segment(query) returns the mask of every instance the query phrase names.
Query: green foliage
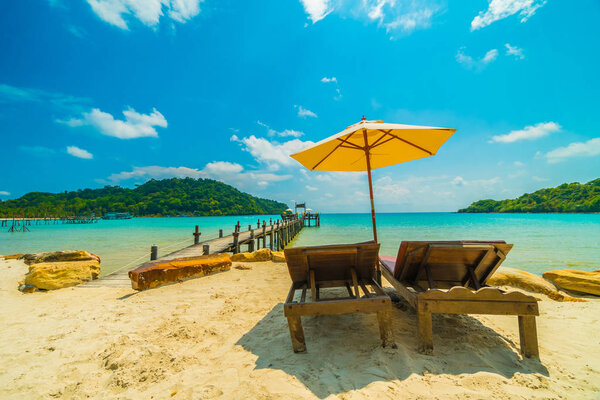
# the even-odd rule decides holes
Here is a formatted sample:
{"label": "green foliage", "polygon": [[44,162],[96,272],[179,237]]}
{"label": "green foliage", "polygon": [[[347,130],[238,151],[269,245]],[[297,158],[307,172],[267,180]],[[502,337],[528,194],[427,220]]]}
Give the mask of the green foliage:
{"label": "green foliage", "polygon": [[516,199],[509,199],[498,201],[489,199],[485,200],[481,200],[473,203],[467,208],[459,210],[460,213],[487,213],[491,212],[504,213],[543,213],[547,212],[564,213],[591,212],[600,212],[600,178],[584,184],[575,183],[563,184],[555,188],[542,189],[530,194],[525,194]]}
{"label": "green foliage", "polygon": [[135,216],[175,216],[179,215],[202,216],[267,214],[278,214],[288,208],[286,204],[249,195],[221,182],[208,179],[175,178],[162,180],[151,180],[133,190],[114,186],[106,186],[101,189],[88,189],[54,194],[37,192],[28,193],[18,199],[0,201],[0,216],[6,217],[17,216],[50,216],[89,215],[93,213],[98,217],[108,212],[129,212]]}

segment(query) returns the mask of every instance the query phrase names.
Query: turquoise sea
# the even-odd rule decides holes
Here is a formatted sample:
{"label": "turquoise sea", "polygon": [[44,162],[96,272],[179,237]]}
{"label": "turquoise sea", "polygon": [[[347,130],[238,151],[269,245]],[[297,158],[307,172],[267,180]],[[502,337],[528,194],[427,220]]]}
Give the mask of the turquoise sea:
{"label": "turquoise sea", "polygon": [[[377,215],[378,233],[382,255],[395,255],[401,240],[504,240],[515,245],[504,265],[522,269],[539,274],[552,269],[569,268],[588,270],[600,269],[600,214],[467,214],[445,213],[392,213]],[[192,231],[198,224],[203,239],[216,237],[220,228],[228,235],[238,220],[244,229],[260,220],[276,219],[278,216],[235,216],[229,217],[135,218],[130,220],[110,221],[100,221],[96,224],[82,225],[55,224],[49,225],[30,225],[30,232],[7,233],[8,228],[0,228],[0,254],[24,253],[70,249],[83,249],[101,255],[103,275],[122,268],[131,268],[149,259],[150,245],[158,245],[160,255],[179,249],[193,242]],[[358,242],[372,239],[370,214],[321,214],[321,228],[304,228],[292,244],[297,246]]]}

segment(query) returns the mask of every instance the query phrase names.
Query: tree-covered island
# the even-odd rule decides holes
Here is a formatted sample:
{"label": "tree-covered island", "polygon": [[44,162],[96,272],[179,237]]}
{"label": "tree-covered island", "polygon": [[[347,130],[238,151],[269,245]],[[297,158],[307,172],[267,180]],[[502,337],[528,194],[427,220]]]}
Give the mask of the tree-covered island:
{"label": "tree-covered island", "polygon": [[90,215],[101,216],[108,212],[128,212],[136,216],[176,216],[180,215],[199,216],[243,215],[262,214],[279,214],[289,207],[284,203],[252,196],[224,183],[209,179],[173,178],[161,180],[151,180],[133,189],[124,188],[117,186],[108,186],[98,189],[86,189],[68,192],[56,193],[30,192],[19,198],[0,202],[0,217],[27,216],[33,217],[54,216]]}
{"label": "tree-covered island", "polygon": [[554,188],[548,188],[539,190],[532,193],[525,194],[515,199],[509,199],[498,201],[489,199],[476,201],[468,207],[457,211],[460,213],[567,213],[600,212],[600,178],[584,184],[576,183],[566,183]]}

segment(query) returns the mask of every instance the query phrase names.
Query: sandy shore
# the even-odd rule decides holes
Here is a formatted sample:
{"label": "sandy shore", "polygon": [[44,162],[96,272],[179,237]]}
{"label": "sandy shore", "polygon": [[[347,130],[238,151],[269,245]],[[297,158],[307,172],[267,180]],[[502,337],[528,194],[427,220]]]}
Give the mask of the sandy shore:
{"label": "sandy shore", "polygon": [[0,261],[0,399],[44,398],[187,399],[221,398],[286,399],[362,399],[437,398],[442,399],[539,398],[598,399],[600,388],[600,300],[595,299],[585,303],[557,303],[539,295],[541,314],[538,320],[541,361],[521,359],[518,353],[517,317],[434,316],[434,355],[417,354],[413,311],[403,303],[397,303],[393,313],[393,327],[398,349],[384,349],[380,347],[375,315],[350,315],[303,318],[308,354],[293,354],[282,307],[290,282],[285,264],[255,263],[249,271],[238,269],[138,293],[128,289],[100,288],[71,288],[45,293],[21,294],[15,288],[28,268],[19,261]]}

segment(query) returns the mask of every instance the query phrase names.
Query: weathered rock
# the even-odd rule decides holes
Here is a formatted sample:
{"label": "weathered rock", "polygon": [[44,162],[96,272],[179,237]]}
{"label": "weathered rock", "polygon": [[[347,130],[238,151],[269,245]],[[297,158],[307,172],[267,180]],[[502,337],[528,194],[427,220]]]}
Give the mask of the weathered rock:
{"label": "weathered rock", "polygon": [[4,256],[4,259],[7,260],[15,259],[19,259],[25,255],[21,253],[17,253],[17,254],[8,255]]}
{"label": "weathered rock", "polygon": [[600,296],[600,272],[580,271],[578,270],[564,269],[562,270],[554,270],[543,273],[544,278],[552,282],[557,286],[564,289],[582,293],[591,294]]}
{"label": "weathered rock", "polygon": [[96,255],[83,250],[63,250],[65,251],[47,252],[36,253],[30,254],[26,254],[22,256],[25,263],[29,265],[40,263],[55,262],[82,261],[93,260],[100,262],[100,257]]}
{"label": "weathered rock", "polygon": [[20,284],[18,288],[19,290],[20,291],[24,293],[32,293],[38,291],[37,287],[30,285]]}
{"label": "weathered rock", "polygon": [[544,294],[556,301],[569,301],[580,302],[585,300],[565,295],[557,291],[556,287],[553,284],[538,276],[522,270],[504,267],[500,267],[486,282],[488,285],[495,286],[508,286],[520,288],[532,292]]}
{"label": "weathered rock", "polygon": [[168,283],[180,281],[187,278],[204,276],[214,272],[229,270],[232,264],[231,259],[228,254],[218,254],[195,257],[190,257],[164,261],[155,261],[144,264],[138,268],[129,272],[129,277],[131,280],[132,288],[136,290],[144,290],[152,288]]}
{"label": "weathered rock", "polygon": [[24,284],[32,286],[42,290],[53,290],[77,285],[97,278],[100,272],[100,265],[98,261],[94,260],[87,260],[85,261],[55,262],[42,263],[34,264],[29,267],[29,273],[26,275]]}
{"label": "weathered rock", "polygon": [[270,249],[264,248],[250,253],[247,252],[234,254],[230,259],[235,262],[237,261],[242,262],[255,262],[270,261],[272,257],[272,253]]}
{"label": "weathered rock", "polygon": [[280,251],[276,252],[272,252],[272,261],[275,262],[282,262],[282,263],[286,262],[284,252]]}
{"label": "weathered rock", "polygon": [[240,265],[236,265],[235,268],[239,270],[251,270],[252,268],[253,267],[249,265],[239,264]]}

